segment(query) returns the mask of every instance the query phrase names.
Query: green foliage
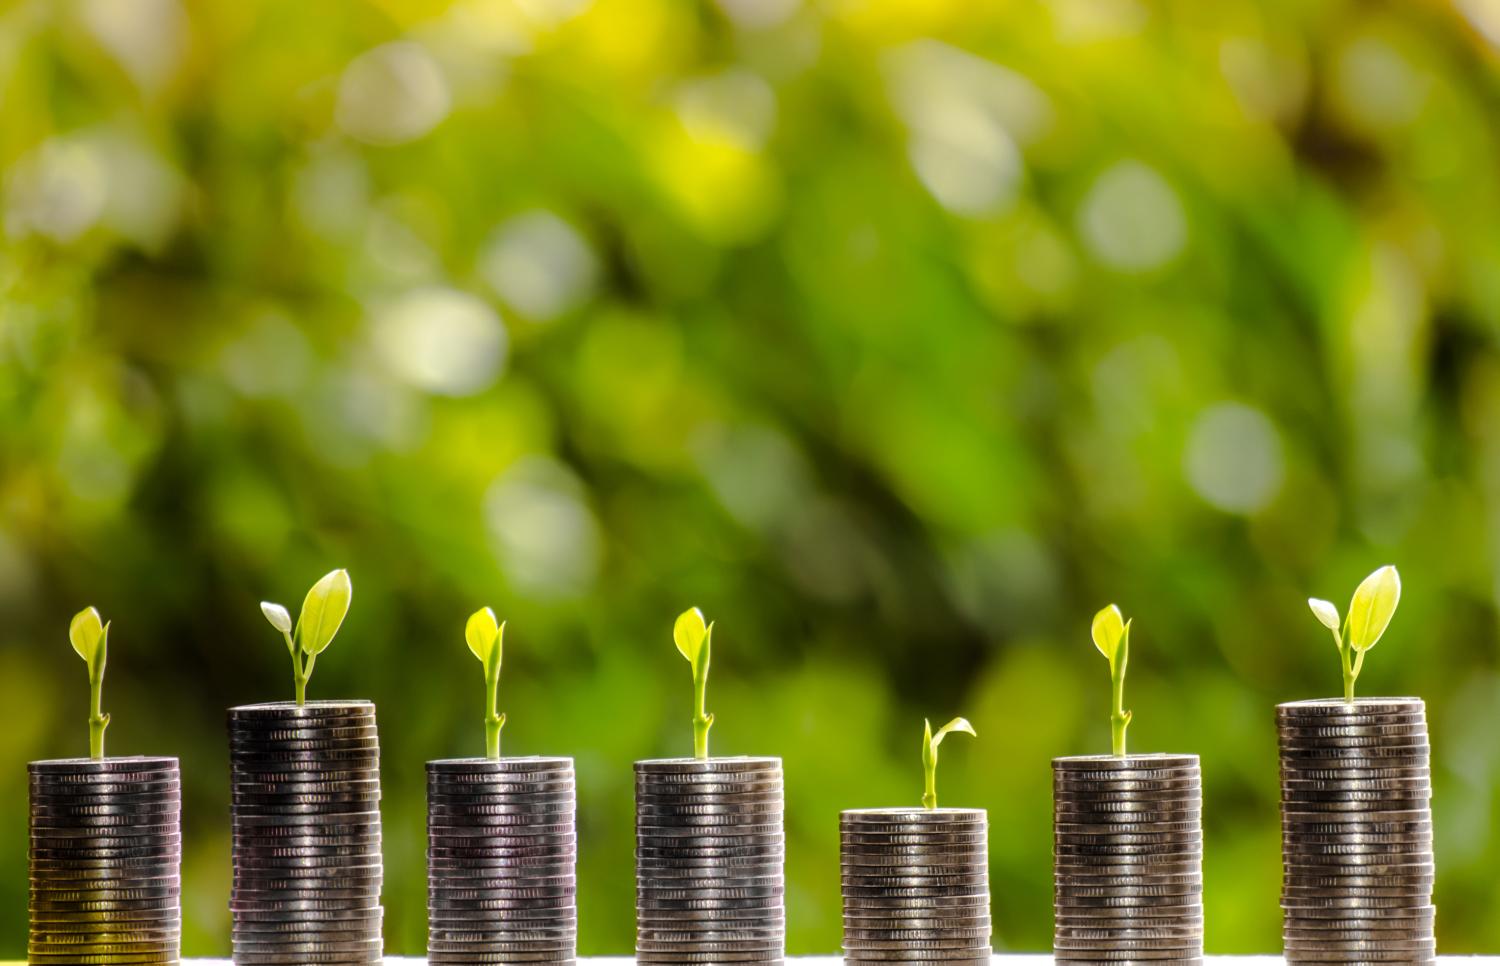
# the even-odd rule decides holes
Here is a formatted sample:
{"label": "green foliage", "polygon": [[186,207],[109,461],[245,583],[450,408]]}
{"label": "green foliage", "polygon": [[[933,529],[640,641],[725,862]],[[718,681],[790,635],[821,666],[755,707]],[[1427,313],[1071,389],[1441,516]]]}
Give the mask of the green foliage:
{"label": "green foliage", "polygon": [[77,613],[70,622],[69,637],[73,648],[86,663],[90,690],[89,740],[91,758],[104,758],[104,735],[111,717],[102,711],[102,686],[107,660],[109,623],[102,622],[97,610],[91,606]]}
{"label": "green foliage", "polygon": [[708,758],[708,734],[715,717],[706,711],[706,687],[711,658],[711,640],[713,624],[705,622],[704,616],[698,608],[692,607],[680,614],[674,623],[673,636],[675,645],[684,658],[688,660],[692,668],[694,699],[692,723],[694,736],[694,753],[697,758]]}
{"label": "green foliage", "polygon": [[1353,703],[1356,681],[1362,669],[1365,654],[1380,640],[1388,626],[1400,601],[1401,583],[1397,569],[1390,564],[1376,570],[1361,582],[1354,593],[1348,613],[1341,626],[1338,610],[1330,601],[1310,597],[1308,603],[1317,620],[1331,632],[1340,658],[1343,677],[1345,701]]}
{"label": "green foliage", "polygon": [[[1494,576],[1500,442],[1500,67],[1491,5],[1223,0],[1210,4],[602,0],[591,3],[28,2],[0,10],[0,609],[0,688],[12,755],[80,753],[73,728],[47,728],[78,696],[57,601],[126,601],[131,672],[108,679],[113,707],[163,708],[110,739],[218,762],[223,728],[178,726],[256,693],[286,696],[243,590],[359,561],[359,659],[329,663],[318,697],[356,689],[380,699],[389,761],[476,753],[473,667],[456,652],[465,612],[491,600],[544,648],[525,648],[526,671],[548,686],[506,689],[506,753],[593,749],[602,762],[682,752],[680,674],[659,639],[688,600],[733,620],[735,676],[715,681],[714,749],[786,755],[788,829],[822,829],[844,789],[869,802],[911,798],[910,725],[935,708],[962,707],[1009,760],[1042,762],[1099,724],[1097,663],[1081,655],[1083,609],[1098,593],[1148,606],[1152,666],[1128,685],[1163,689],[1131,746],[1187,733],[1222,762],[1263,762],[1272,704],[1329,688],[1326,645],[1311,646],[1300,583],[1373,552],[1423,581],[1400,605],[1397,648],[1421,627],[1420,691],[1443,716],[1446,748],[1489,748],[1500,719],[1474,672],[1500,611]],[[1207,850],[1234,867],[1206,895],[1211,945],[1226,953],[1276,947],[1278,850],[1249,847],[1277,806],[1275,781],[1206,782]],[[581,949],[631,949],[631,783],[580,758],[580,813],[591,858],[579,867]],[[1469,830],[1442,865],[1446,949],[1500,949],[1500,824],[1478,775],[1433,801],[1437,825]],[[1013,949],[1050,944],[1050,839],[1041,830],[992,851],[996,932]],[[787,857],[789,952],[826,953],[840,944],[837,841],[805,833]],[[1051,791],[1047,769],[984,768],[965,783],[999,828],[1030,828]],[[421,849],[387,853],[387,948],[420,955],[427,935]],[[226,816],[203,811],[184,827],[184,890],[221,892]],[[433,102],[449,112],[398,144],[362,140],[340,122],[362,100],[398,124]],[[228,915],[219,901],[184,920],[183,953],[209,957],[224,947]],[[1209,419],[1226,399],[1264,421],[1260,447]],[[390,767],[382,777],[393,809],[423,798],[421,769]],[[213,803],[224,795],[216,768],[184,768],[184,798]],[[395,312],[436,292],[474,310],[450,337],[447,311]],[[1409,664],[1376,658],[1358,687],[1391,694]],[[25,856],[25,820],[0,814],[0,855]],[[0,800],[24,810],[24,772],[0,769]],[[400,53],[374,89],[355,76],[371,54]],[[25,949],[25,916],[0,917],[0,949]],[[0,879],[0,906],[23,908],[25,876]],[[556,231],[516,234],[541,215]]]}
{"label": "green foliage", "polygon": [[472,614],[466,623],[465,638],[468,648],[481,663],[484,669],[486,701],[485,724],[487,755],[492,758],[500,758],[500,739],[506,716],[498,711],[498,690],[503,657],[503,639],[505,624],[497,620],[492,608],[483,607]]}
{"label": "green foliage", "polygon": [[1111,677],[1111,708],[1110,717],[1113,755],[1125,756],[1127,747],[1126,732],[1133,716],[1132,712],[1124,708],[1124,685],[1129,656],[1130,621],[1126,621],[1117,605],[1111,603],[1095,614],[1091,626],[1091,635],[1096,648],[1108,659]]}
{"label": "green foliage", "polygon": [[260,608],[267,621],[282,634],[293,665],[295,696],[298,705],[305,704],[307,683],[310,678],[318,655],[330,645],[348,612],[352,598],[352,583],[346,569],[337,569],[326,574],[315,583],[305,596],[301,612],[294,629],[287,608],[272,602],[260,602]]}
{"label": "green foliage", "polygon": [[965,718],[955,717],[933,734],[929,720],[924,718],[924,732],[922,748],[922,760],[924,771],[924,780],[923,807],[930,809],[937,808],[936,773],[939,757],[939,747],[946,735],[956,731],[978,737],[973,727]]}

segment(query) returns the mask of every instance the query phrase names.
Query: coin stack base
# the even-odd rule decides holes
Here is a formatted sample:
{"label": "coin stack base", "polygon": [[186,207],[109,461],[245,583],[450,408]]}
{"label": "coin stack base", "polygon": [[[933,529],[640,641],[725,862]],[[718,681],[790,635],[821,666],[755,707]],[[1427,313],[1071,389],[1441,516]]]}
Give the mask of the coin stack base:
{"label": "coin stack base", "polygon": [[40,761],[28,765],[30,805],[30,876],[28,961],[32,964],[90,964],[94,966],[179,963],[180,931],[180,781],[178,760],[164,756]]}
{"label": "coin stack base", "polygon": [[233,959],[238,966],[282,966],[289,963],[346,966],[382,961],[382,884],[379,757],[375,709],[372,703],[322,701],[303,704],[277,703],[236,707],[229,710],[233,879],[231,895]]}
{"label": "coin stack base", "polygon": [[429,964],[437,964],[574,963],[576,956],[576,796],[573,760],[569,758],[444,759],[427,763],[428,790]]}
{"label": "coin stack base", "polygon": [[782,963],[785,949],[783,791],[782,763],[776,758],[655,759],[636,763],[637,855],[637,964],[667,966]]}
{"label": "coin stack base", "polygon": [[1203,955],[1201,788],[1199,761],[1197,755],[1136,755],[1059,758],[1054,760],[1055,962],[1116,966],[1134,961],[1201,963]]}
{"label": "coin stack base", "polygon": [[917,963],[934,966],[988,966],[992,951],[987,849],[987,813],[981,809],[896,808],[847,810],[840,815],[844,956],[846,964]]}
{"label": "coin stack base", "polygon": [[1349,704],[1337,699],[1295,702],[1277,706],[1283,843],[1284,956],[1289,963],[1433,962],[1435,958],[1430,757],[1424,702],[1416,698],[1368,698]]}

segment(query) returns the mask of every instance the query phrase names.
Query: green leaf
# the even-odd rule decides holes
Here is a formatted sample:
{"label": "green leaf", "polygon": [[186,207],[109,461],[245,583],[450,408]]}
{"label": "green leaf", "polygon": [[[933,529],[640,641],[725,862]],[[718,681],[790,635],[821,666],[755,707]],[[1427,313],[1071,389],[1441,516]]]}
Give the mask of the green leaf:
{"label": "green leaf", "polygon": [[678,650],[688,661],[696,666],[704,642],[709,631],[703,614],[697,607],[692,607],[682,613],[676,620],[673,631],[674,642]]}
{"label": "green leaf", "polygon": [[90,606],[77,613],[70,622],[69,635],[73,649],[92,667],[96,661],[106,634],[105,627],[96,608]]}
{"label": "green leaf", "polygon": [[1389,625],[1400,599],[1401,586],[1398,572],[1394,566],[1386,565],[1368,576],[1355,591],[1349,610],[1348,645],[1358,652],[1367,651],[1377,643]]}
{"label": "green leaf", "polygon": [[310,589],[304,600],[296,630],[296,639],[303,652],[310,655],[317,655],[327,648],[338,631],[348,611],[352,596],[352,584],[346,570],[338,569],[324,576]]}
{"label": "green leaf", "polygon": [[978,737],[972,725],[965,719],[961,717],[956,717],[940,728],[936,734],[930,736],[929,741],[934,749],[939,745],[947,734],[954,732],[959,732]]}
{"label": "green leaf", "polygon": [[1329,601],[1313,598],[1308,598],[1308,604],[1318,621],[1331,631],[1338,632],[1340,623],[1340,617],[1336,607]]}
{"label": "green leaf", "polygon": [[500,631],[497,619],[492,609],[484,606],[469,617],[465,630],[465,638],[471,652],[483,663],[487,663],[492,652],[498,642]]}
{"label": "green leaf", "polygon": [[285,607],[275,603],[262,601],[259,606],[264,616],[273,627],[285,634],[291,633],[293,628],[290,616]]}
{"label": "green leaf", "polygon": [[1110,604],[1098,612],[1093,619],[1091,629],[1092,639],[1097,649],[1108,659],[1113,661],[1121,640],[1125,633],[1125,623],[1121,612],[1117,605]]}

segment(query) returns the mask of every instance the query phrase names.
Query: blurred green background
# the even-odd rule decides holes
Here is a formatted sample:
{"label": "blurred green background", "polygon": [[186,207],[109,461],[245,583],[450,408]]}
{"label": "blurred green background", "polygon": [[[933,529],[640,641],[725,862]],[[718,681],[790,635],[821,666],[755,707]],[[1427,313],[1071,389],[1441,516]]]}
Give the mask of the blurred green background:
{"label": "blurred green background", "polygon": [[312,678],[311,696],[374,698],[383,726],[389,951],[424,949],[423,760],[482,750],[482,673],[461,639],[465,615],[486,602],[510,622],[502,694],[508,752],[576,755],[581,794],[581,951],[620,954],[632,947],[632,759],[689,752],[690,672],[670,643],[671,618],[693,603],[715,620],[713,750],[786,758],[790,950],[828,953],[839,946],[837,810],[919,801],[921,718],[967,714],[981,735],[944,746],[943,801],[989,808],[997,947],[1050,947],[1050,757],[1107,750],[1108,670],[1087,639],[1090,614],[1113,599],[1133,618],[1131,747],[1204,755],[1208,950],[1277,950],[1279,866],[1273,704],[1338,691],[1338,657],[1303,602],[1312,593],[1345,605],[1358,578],[1390,561],[1406,576],[1405,602],[1360,680],[1361,693],[1424,695],[1434,736],[1440,938],[1445,953],[1500,949],[1497,621],[1500,573],[1500,5],[1491,0],[1415,3],[871,0],[473,0],[448,3],[0,0],[0,904],[0,955],[25,950],[25,761],[85,751],[86,672],[65,641],[68,616],[90,602],[111,619],[110,751],[180,755],[186,780],[185,951],[228,951],[226,705],[292,696],[286,652],[255,606],[263,597],[293,605],[326,569],[347,565],[356,587],[351,617]]}

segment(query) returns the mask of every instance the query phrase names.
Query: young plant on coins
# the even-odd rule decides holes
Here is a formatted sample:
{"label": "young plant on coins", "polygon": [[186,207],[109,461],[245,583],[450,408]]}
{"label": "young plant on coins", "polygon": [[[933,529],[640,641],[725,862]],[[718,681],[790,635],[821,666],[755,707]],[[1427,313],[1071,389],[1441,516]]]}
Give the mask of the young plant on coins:
{"label": "young plant on coins", "polygon": [[498,621],[492,609],[484,606],[469,617],[465,630],[465,637],[468,648],[481,663],[484,669],[486,701],[485,726],[487,758],[500,759],[500,739],[506,716],[498,711],[498,690],[503,657],[503,639],[505,624]]}
{"label": "young plant on coins", "polygon": [[568,966],[576,960],[576,798],[573,759],[560,757],[501,757],[501,733],[507,717],[497,709],[505,624],[486,606],[470,615],[464,627],[465,643],[484,670],[486,757],[430,760],[426,763],[428,806],[428,960],[431,964],[524,963],[528,966]]}
{"label": "young plant on coins", "polygon": [[671,628],[674,646],[691,667],[694,690],[692,713],[694,756],[635,761],[636,807],[636,961],[644,966],[697,966],[711,961],[741,965],[783,963],[785,953],[784,810],[782,762],[774,757],[709,756],[708,736],[715,717],[705,709],[713,627],[696,607],[678,615]]}
{"label": "young plant on coins", "polygon": [[1201,856],[1201,772],[1198,756],[1190,754],[1128,754],[1126,737],[1133,716],[1123,702],[1132,626],[1113,603],[1094,614],[1089,632],[1094,645],[1109,663],[1111,682],[1110,722],[1112,754],[1054,758],[1054,951],[1057,962],[1102,963],[1152,959],[1201,962],[1203,942]]}
{"label": "young plant on coins", "polygon": [[90,691],[89,744],[91,757],[98,760],[104,758],[104,736],[111,717],[101,711],[103,679],[106,665],[109,622],[102,622],[97,610],[91,606],[77,613],[70,622],[69,636],[72,647],[87,664]]}
{"label": "young plant on coins", "polygon": [[922,756],[925,782],[921,807],[850,809],[840,813],[840,866],[843,898],[845,966],[890,966],[902,962],[935,961],[947,966],[989,964],[992,953],[988,887],[987,814],[983,809],[938,808],[936,784],[939,745],[949,733],[977,734],[967,720],[958,716],[933,733],[930,721],[924,721]]}
{"label": "young plant on coins", "polygon": [[[180,928],[180,776],[177,758],[144,756],[106,757],[104,738],[111,717],[101,709],[110,625],[90,606],[72,617],[67,633],[72,647],[87,665],[90,694],[88,725],[90,757],[32,762],[28,764],[31,916],[28,957],[32,963],[177,963]],[[106,901],[112,896],[130,896],[130,901]]]}
{"label": "young plant on coins", "polygon": [[296,702],[299,707],[306,703],[306,687],[318,655],[329,646],[348,612],[352,596],[352,584],[347,570],[337,569],[320,578],[307,593],[295,629],[286,607],[272,602],[260,602],[261,611],[270,624],[282,633],[292,661]]}
{"label": "young plant on coins", "polygon": [[694,698],[692,723],[694,738],[694,756],[700,759],[708,759],[708,734],[715,717],[705,710],[707,680],[710,664],[713,624],[705,622],[704,615],[696,606],[681,613],[674,624],[673,637],[677,649],[692,667]]}
{"label": "young plant on coins", "polygon": [[231,912],[234,961],[241,963],[378,963],[383,950],[380,759],[376,707],[367,700],[307,700],[307,684],[319,655],[328,648],[349,612],[353,589],[348,571],[337,569],[320,578],[306,594],[295,625],[285,606],[262,601],[262,614],[282,635],[292,662],[296,700],[241,705],[229,708],[232,858]]}
{"label": "young plant on coins", "polygon": [[1328,601],[1310,597],[1308,604],[1315,616],[1332,634],[1341,661],[1345,703],[1354,704],[1355,683],[1362,668],[1365,655],[1382,637],[1392,618],[1400,599],[1401,585],[1399,574],[1394,566],[1387,565],[1378,569],[1362,581],[1355,591],[1347,614],[1341,624],[1337,607]]}
{"label": "young plant on coins", "polygon": [[1424,701],[1416,697],[1355,697],[1355,686],[1367,652],[1384,636],[1400,601],[1401,581],[1395,566],[1382,566],[1360,583],[1342,620],[1334,604],[1316,598],[1307,601],[1317,620],[1329,630],[1340,658],[1344,686],[1341,698],[1290,701],[1277,706],[1283,845],[1283,954],[1287,963],[1375,962],[1430,963],[1436,959],[1430,745]]}
{"label": "young plant on coins", "polygon": [[938,759],[938,749],[944,738],[950,733],[959,732],[978,737],[969,721],[961,717],[955,717],[933,734],[929,720],[924,719],[924,733],[922,749],[922,758],[925,781],[922,802],[926,809],[937,809],[936,774]]}
{"label": "young plant on coins", "polygon": [[1091,634],[1095,647],[1108,659],[1111,676],[1111,719],[1112,754],[1121,758],[1127,754],[1126,732],[1133,713],[1123,707],[1125,678],[1128,662],[1131,621],[1126,621],[1117,605],[1111,604],[1097,612],[1092,621]]}

